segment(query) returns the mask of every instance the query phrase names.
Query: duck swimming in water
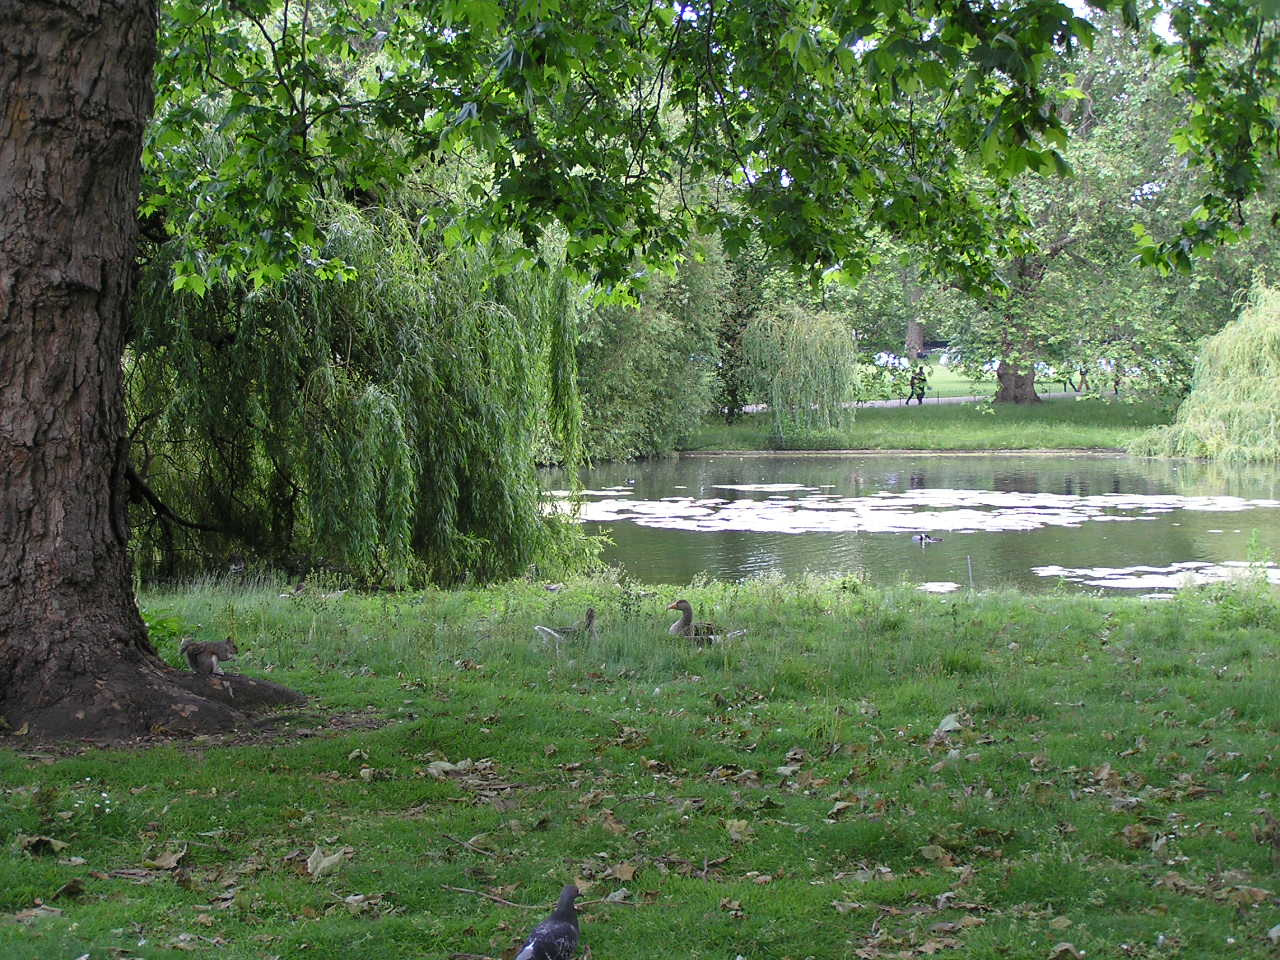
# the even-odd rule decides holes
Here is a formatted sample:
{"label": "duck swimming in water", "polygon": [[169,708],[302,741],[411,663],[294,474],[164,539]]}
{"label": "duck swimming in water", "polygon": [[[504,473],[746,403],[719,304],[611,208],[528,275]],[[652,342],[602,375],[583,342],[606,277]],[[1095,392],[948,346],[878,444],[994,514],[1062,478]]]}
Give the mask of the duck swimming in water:
{"label": "duck swimming in water", "polygon": [[912,536],[912,541],[918,543],[923,547],[927,545],[942,542],[942,538],[934,537],[926,533],[921,532]]}

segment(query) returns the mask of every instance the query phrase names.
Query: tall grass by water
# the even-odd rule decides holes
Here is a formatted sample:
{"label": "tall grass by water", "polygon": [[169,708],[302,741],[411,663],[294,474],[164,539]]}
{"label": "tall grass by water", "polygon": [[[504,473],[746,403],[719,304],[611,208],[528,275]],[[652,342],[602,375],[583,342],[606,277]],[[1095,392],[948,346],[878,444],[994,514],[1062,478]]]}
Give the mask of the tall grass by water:
{"label": "tall grass by water", "polygon": [[[573,582],[555,594],[528,581],[486,589],[358,596],[314,585],[290,598],[276,584],[202,584],[143,597],[159,649],[176,664],[179,636],[236,637],[242,653],[236,668],[293,685],[316,698],[274,732],[124,751],[83,746],[59,751],[10,737],[0,750],[0,912],[25,921],[0,925],[0,955],[15,960],[66,956],[399,958],[504,957],[571,879],[584,888],[583,937],[594,958],[875,957],[950,955],[981,960],[1047,957],[1062,942],[1088,956],[1272,957],[1280,826],[1266,818],[1280,792],[1279,601],[1259,583],[1186,592],[1170,602],[969,592],[933,598],[908,587],[875,590],[854,579],[700,584],[674,591],[602,579]],[[677,595],[743,637],[702,649],[666,634]],[[599,611],[599,636],[548,646],[531,627],[575,622],[589,604]]]}
{"label": "tall grass by water", "polygon": [[709,419],[682,449],[691,450],[753,450],[776,449],[806,450],[879,449],[961,450],[1123,448],[1155,425],[1169,422],[1169,410],[1155,402],[1124,403],[1089,399],[1056,399],[1032,405],[959,404],[857,409],[856,420],[846,429],[806,432],[780,438],[773,434],[767,415],[750,415],[730,426],[715,418]]}

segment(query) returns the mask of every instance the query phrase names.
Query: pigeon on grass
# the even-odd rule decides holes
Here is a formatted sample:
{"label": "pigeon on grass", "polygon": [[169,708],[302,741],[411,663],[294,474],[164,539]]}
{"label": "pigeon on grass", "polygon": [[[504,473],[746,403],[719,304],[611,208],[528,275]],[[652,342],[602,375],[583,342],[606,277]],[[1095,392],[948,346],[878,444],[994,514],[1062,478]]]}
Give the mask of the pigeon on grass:
{"label": "pigeon on grass", "polygon": [[579,927],[574,901],[581,893],[576,886],[570,883],[563,888],[556,908],[548,918],[537,925],[514,960],[570,960],[576,952],[579,939]]}

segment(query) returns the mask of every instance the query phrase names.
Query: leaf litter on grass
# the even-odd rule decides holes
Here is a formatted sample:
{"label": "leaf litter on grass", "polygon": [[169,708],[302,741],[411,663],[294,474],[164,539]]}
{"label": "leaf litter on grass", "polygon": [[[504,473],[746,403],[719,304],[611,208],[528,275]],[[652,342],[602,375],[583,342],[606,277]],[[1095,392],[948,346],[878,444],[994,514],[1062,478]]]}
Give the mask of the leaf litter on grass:
{"label": "leaf litter on grass", "polygon": [[[678,660],[659,676],[599,655],[549,673],[512,663],[510,676],[450,668],[450,703],[374,678],[353,678],[356,698],[413,695],[418,719],[284,746],[204,750],[199,764],[149,777],[142,755],[64,758],[53,765],[0,758],[6,783],[28,783],[70,763],[107,781],[163,784],[140,795],[121,790],[123,811],[61,832],[102,876],[45,857],[14,859],[11,872],[27,878],[42,864],[60,871],[34,894],[46,900],[75,874],[85,877],[85,893],[66,904],[83,931],[126,878],[110,850],[132,850],[131,864],[187,847],[187,860],[152,875],[136,895],[182,897],[192,929],[162,911],[141,911],[153,942],[198,945],[220,938],[219,955],[247,959],[257,936],[276,937],[270,952],[325,955],[325,931],[372,938],[383,957],[420,956],[428,943],[479,956],[499,956],[526,928],[524,912],[453,888],[483,892],[518,905],[545,905],[564,881],[596,885],[584,914],[584,938],[595,955],[661,956],[644,946],[672,922],[698,929],[690,957],[732,957],[761,941],[780,957],[822,952],[868,958],[945,955],[997,958],[999,943],[1019,943],[1031,958],[1067,943],[1088,955],[1156,956],[1156,938],[1201,956],[1235,938],[1233,956],[1270,956],[1275,900],[1276,723],[1273,712],[1239,695],[1250,672],[1276,668],[1274,648],[1244,631],[1227,640],[1212,605],[1178,611],[1183,633],[1172,635],[1155,614],[1081,600],[1052,613],[1000,599],[922,600],[801,588],[778,605],[739,592],[740,619],[770,641],[742,649],[734,665],[686,667]],[[778,626],[809,602],[851,622],[873,602],[881,653],[876,661],[850,663],[838,635]],[[995,625],[978,651],[982,672],[942,674],[933,665],[964,640],[954,627],[968,617]],[[11,794],[13,827],[32,837],[50,833],[33,794]],[[360,852],[320,878],[306,871],[307,850],[331,858],[347,847]],[[483,644],[445,651],[449,662],[503,662]],[[1153,673],[1176,651],[1185,673]],[[1020,649],[1008,650],[1004,624],[1014,624]],[[1248,659],[1225,660],[1231,644],[1250,650]],[[190,890],[168,882],[186,867]],[[6,910],[33,909],[31,895]],[[901,633],[890,614],[904,604]],[[257,856],[259,869],[233,874]]]}

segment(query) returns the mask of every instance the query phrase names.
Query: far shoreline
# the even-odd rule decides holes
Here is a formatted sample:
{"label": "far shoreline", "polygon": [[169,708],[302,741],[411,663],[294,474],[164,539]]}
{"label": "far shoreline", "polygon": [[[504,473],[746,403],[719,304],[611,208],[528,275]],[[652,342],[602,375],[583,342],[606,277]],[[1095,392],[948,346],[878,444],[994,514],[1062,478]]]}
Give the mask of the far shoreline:
{"label": "far shoreline", "polygon": [[932,448],[871,448],[861,449],[851,448],[824,450],[751,449],[743,450],[698,450],[676,451],[679,457],[711,457],[718,456],[763,457],[777,456],[808,457],[832,456],[844,457],[885,456],[1048,456],[1081,455],[1111,458],[1124,458],[1132,455],[1122,448],[1107,447],[1024,448],[1020,449],[1002,448],[991,449],[973,448],[940,449]]}

